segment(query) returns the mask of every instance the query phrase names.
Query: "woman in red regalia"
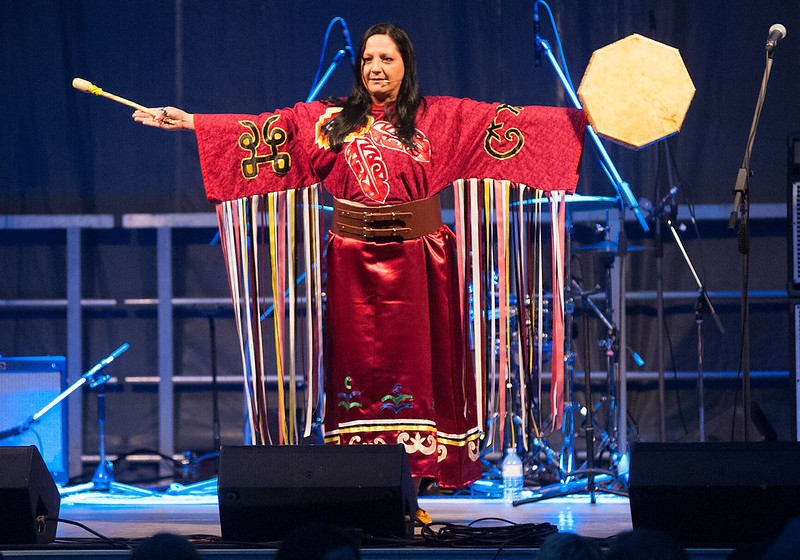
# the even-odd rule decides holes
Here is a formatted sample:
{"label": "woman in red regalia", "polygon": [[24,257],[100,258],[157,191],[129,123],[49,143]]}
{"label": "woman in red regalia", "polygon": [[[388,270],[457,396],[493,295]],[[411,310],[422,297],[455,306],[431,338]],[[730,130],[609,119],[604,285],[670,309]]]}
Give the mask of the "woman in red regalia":
{"label": "woman in red regalia", "polygon": [[327,248],[326,389],[325,442],[345,444],[404,444],[414,480],[430,476],[442,487],[463,487],[481,476],[476,396],[457,280],[454,234],[442,221],[437,192],[459,178],[503,179],[545,190],[574,190],[585,122],[582,111],[542,107],[519,107],[443,97],[420,97],[413,48],[405,31],[391,24],[379,24],[366,31],[358,49],[353,90],[349,98],[298,104],[291,108],[260,115],[193,115],[171,106],[156,110],[157,117],[137,110],[133,117],[141,123],[166,129],[196,130],[207,198],[219,201],[307,186],[322,181],[335,198],[334,215]]}

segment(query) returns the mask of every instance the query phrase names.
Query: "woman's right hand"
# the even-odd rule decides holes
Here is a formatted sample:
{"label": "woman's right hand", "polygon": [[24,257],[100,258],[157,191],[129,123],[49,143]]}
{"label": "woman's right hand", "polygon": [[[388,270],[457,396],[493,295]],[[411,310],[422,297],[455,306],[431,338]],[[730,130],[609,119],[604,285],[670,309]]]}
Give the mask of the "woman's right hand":
{"label": "woman's right hand", "polygon": [[177,108],[168,106],[157,108],[149,108],[147,111],[137,110],[132,115],[135,121],[145,125],[160,128],[167,130],[194,130],[194,115]]}

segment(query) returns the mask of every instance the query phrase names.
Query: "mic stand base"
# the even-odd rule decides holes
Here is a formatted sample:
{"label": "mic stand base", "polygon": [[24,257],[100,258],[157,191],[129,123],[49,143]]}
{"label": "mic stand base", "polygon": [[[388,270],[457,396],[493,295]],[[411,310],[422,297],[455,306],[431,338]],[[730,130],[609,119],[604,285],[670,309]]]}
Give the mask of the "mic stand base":
{"label": "mic stand base", "polygon": [[523,504],[533,503],[550,499],[588,493],[590,495],[591,503],[595,503],[594,494],[598,493],[614,495],[624,497],[628,497],[628,492],[605,486],[596,485],[599,482],[617,482],[617,479],[613,472],[601,469],[594,469],[590,472],[586,469],[582,469],[568,474],[567,476],[574,476],[589,475],[594,477],[594,484],[589,484],[587,480],[580,479],[569,482],[550,485],[540,488],[536,493],[540,495],[525,499],[513,502],[514,506],[525,505]]}
{"label": "mic stand base", "polygon": [[117,482],[110,482],[107,486],[101,487],[96,486],[94,482],[87,483],[70,486],[59,489],[60,497],[64,497],[80,493],[89,492],[93,492],[112,493],[139,496],[153,496],[157,494],[152,491],[121,483]]}
{"label": "mic stand base", "polygon": [[177,483],[172,483],[169,487],[166,493],[168,495],[213,495],[217,493],[218,487],[218,478],[215,477],[207,480],[198,482],[188,485],[184,485]]}
{"label": "mic stand base", "polygon": [[140,496],[151,496],[156,494],[152,491],[125,484],[114,481],[113,472],[113,466],[110,460],[101,460],[96,469],[91,482],[86,483],[63,488],[59,490],[61,497],[67,496],[79,493],[92,491],[97,492],[113,493]]}
{"label": "mic stand base", "polygon": [[[628,497],[627,492],[604,486],[598,486],[597,481],[616,481],[614,473],[608,470],[594,468],[594,442],[593,409],[590,374],[591,370],[591,350],[589,332],[589,308],[596,309],[590,303],[589,292],[584,292],[577,283],[573,280],[575,286],[579,288],[583,303],[582,309],[583,315],[584,357],[584,394],[587,410],[585,435],[586,443],[586,468],[568,472],[564,475],[562,483],[540,488],[538,492],[539,496],[523,500],[513,502],[514,506],[531,503],[553,498],[579,494],[588,493],[592,504],[596,503],[596,493],[603,493]],[[587,476],[585,481],[576,477]]]}
{"label": "mic stand base", "polygon": [[94,492],[114,493],[138,496],[154,496],[155,492],[114,481],[113,464],[106,459],[105,446],[105,402],[104,385],[110,378],[106,376],[95,381],[90,387],[97,389],[97,402],[99,433],[99,463],[93,475],[91,482],[63,488],[58,491],[62,497],[84,492],[96,491]]}

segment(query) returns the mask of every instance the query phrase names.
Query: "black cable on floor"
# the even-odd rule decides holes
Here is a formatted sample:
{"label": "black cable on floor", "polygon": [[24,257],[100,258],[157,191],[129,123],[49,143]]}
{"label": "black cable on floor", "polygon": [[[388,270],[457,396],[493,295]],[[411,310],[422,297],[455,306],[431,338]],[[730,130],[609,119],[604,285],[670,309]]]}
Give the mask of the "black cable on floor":
{"label": "black cable on floor", "polygon": [[79,522],[60,518],[48,518],[48,520],[73,525],[79,527],[101,539],[109,543],[126,548],[131,551],[134,550],[132,546],[126,542],[110,538],[102,534]]}
{"label": "black cable on floor", "polygon": [[[456,548],[497,547],[501,550],[508,546],[539,546],[547,536],[558,532],[557,527],[549,523],[529,524],[518,524],[501,518],[481,518],[467,525],[460,525],[448,523],[434,523],[424,526],[421,533],[423,540],[427,545],[438,546],[447,546]],[[503,526],[476,527],[475,525],[484,521],[500,521],[508,524]]]}

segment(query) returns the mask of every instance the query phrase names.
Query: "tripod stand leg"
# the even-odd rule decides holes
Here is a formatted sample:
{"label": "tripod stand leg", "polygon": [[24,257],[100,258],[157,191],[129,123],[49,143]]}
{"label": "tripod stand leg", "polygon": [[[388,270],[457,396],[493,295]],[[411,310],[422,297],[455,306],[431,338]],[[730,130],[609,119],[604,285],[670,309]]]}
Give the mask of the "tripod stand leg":
{"label": "tripod stand leg", "polygon": [[91,384],[90,387],[97,389],[98,432],[99,442],[99,463],[93,475],[91,482],[61,489],[59,493],[62,497],[85,491],[112,492],[142,496],[152,496],[156,492],[120,483],[114,481],[113,464],[106,458],[105,433],[105,423],[106,413],[104,385],[110,378],[106,376]]}

